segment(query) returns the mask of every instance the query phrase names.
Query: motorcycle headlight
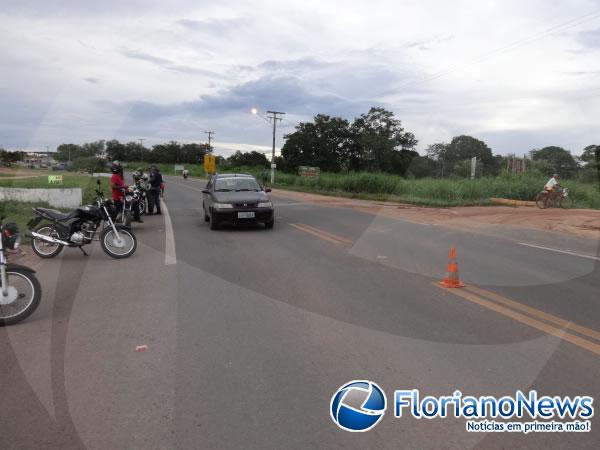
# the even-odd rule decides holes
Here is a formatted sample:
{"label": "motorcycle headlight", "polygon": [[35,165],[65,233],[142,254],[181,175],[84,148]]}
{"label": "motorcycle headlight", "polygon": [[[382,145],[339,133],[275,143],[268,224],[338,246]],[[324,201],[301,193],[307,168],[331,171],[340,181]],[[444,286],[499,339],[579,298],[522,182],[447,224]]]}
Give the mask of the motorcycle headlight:
{"label": "motorcycle headlight", "polygon": [[125,198],[127,202],[128,200],[128,202],[132,201],[132,199],[133,197],[129,195],[128,194]]}
{"label": "motorcycle headlight", "polygon": [[13,250],[19,247],[21,241],[21,237],[16,224],[14,223],[7,223],[2,229],[2,237],[4,246],[9,249]]}
{"label": "motorcycle headlight", "polygon": [[233,205],[229,203],[214,203],[213,206],[216,209],[232,209],[233,207]]}
{"label": "motorcycle headlight", "polygon": [[271,201],[267,201],[269,202],[262,202],[258,203],[258,207],[261,208],[272,208],[272,206],[273,206]]}

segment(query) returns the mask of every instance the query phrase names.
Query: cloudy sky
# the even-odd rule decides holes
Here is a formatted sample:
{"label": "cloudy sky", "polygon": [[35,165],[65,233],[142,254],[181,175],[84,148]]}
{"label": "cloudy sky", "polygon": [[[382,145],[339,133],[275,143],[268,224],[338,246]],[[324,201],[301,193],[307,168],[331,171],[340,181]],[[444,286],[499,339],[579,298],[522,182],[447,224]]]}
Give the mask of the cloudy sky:
{"label": "cloudy sky", "polygon": [[292,131],[296,123],[321,113],[352,118],[377,105],[393,110],[407,130],[416,133],[421,153],[430,143],[446,141],[459,134],[469,134],[485,140],[496,153],[523,152],[548,145],[561,145],[579,155],[583,147],[600,141],[600,0],[445,1],[441,0],[300,1],[104,0],[0,1],[0,146],[11,148],[45,148],[68,142],[79,143],[101,139],[132,140],[145,137],[147,145],[164,141],[205,142],[205,130],[216,130],[215,150],[224,156],[236,150],[269,150],[271,139],[269,124],[249,112],[252,107],[287,111],[277,142],[281,146],[283,133]]}

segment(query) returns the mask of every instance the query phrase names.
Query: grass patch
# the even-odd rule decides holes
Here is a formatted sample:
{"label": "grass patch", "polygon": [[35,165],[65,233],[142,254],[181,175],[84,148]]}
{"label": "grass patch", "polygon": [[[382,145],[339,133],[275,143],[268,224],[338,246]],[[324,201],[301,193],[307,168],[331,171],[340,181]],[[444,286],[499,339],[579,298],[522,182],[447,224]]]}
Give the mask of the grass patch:
{"label": "grass patch", "polygon": [[[505,174],[495,177],[478,178],[474,180],[458,178],[436,178],[408,179],[396,175],[363,172],[342,174],[324,172],[317,178],[301,177],[294,174],[284,173],[277,171],[274,187],[283,189],[361,199],[394,201],[424,206],[440,207],[457,206],[492,205],[490,198],[503,198],[515,200],[532,201],[550,177],[530,172],[517,175]],[[576,208],[585,208],[600,209],[600,187],[598,182],[585,182],[577,180],[564,180],[563,184],[569,189]],[[220,173],[251,173],[262,183],[262,167],[235,167],[233,168],[217,168]],[[184,164],[191,176],[206,177],[202,164]],[[174,164],[157,164],[163,174],[174,175]],[[129,162],[128,169],[133,171],[137,167],[147,168],[149,163]]]}
{"label": "grass patch", "polygon": [[[83,204],[93,203],[96,197],[95,190],[97,186],[95,178],[83,175],[69,175],[63,173],[63,185],[59,186],[52,185],[48,185],[48,181],[47,176],[43,176],[23,179],[8,179],[4,178],[0,179],[0,187],[31,188],[82,188]],[[16,222],[25,242],[29,242],[29,238],[24,234],[27,232],[27,222],[34,217],[32,210],[33,207],[43,207],[57,209],[65,212],[69,210],[59,208],[55,208],[44,202],[28,202],[4,201],[0,203],[0,216],[3,216],[5,222]],[[101,189],[108,199],[111,192],[108,178],[103,177],[101,179],[102,185]]]}
{"label": "grass patch", "polygon": [[[439,179],[435,178],[409,179],[393,175],[378,173],[357,173],[341,174],[323,173],[317,178],[302,177],[292,174],[277,172],[274,187],[297,191],[364,199],[396,201],[419,205],[440,207],[455,206],[490,205],[490,198],[504,198],[516,200],[533,201],[546,182],[547,177],[529,173],[518,175],[503,174],[497,177],[489,177],[474,179]],[[564,180],[563,184],[568,187],[576,207],[600,209],[600,190],[597,183],[588,183],[576,180]],[[244,167],[230,171],[250,172],[260,180],[262,169]]]}
{"label": "grass patch", "polygon": [[0,216],[4,218],[3,223],[14,222],[17,224],[23,240],[25,242],[29,242],[30,238],[25,234],[28,230],[27,223],[30,219],[34,217],[32,210],[33,207],[40,207],[51,208],[46,202],[27,202],[5,201],[0,204]]}
{"label": "grass patch", "polygon": [[88,175],[71,175],[65,172],[56,172],[63,175],[63,185],[48,185],[48,176],[42,176],[29,178],[15,179],[0,179],[0,187],[29,188],[82,188],[83,204],[92,203],[96,197],[95,190],[97,186],[96,180],[100,178],[102,185],[101,189],[108,198],[111,192],[109,178],[105,177],[95,178]]}

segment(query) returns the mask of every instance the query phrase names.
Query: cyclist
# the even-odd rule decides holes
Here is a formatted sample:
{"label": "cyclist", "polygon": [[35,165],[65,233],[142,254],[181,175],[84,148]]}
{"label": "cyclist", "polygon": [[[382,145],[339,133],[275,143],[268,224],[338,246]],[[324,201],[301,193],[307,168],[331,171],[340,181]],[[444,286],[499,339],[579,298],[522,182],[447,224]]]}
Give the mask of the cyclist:
{"label": "cyclist", "polygon": [[545,184],[544,189],[548,194],[549,199],[554,199],[560,193],[560,189],[559,174],[555,173],[551,179]]}

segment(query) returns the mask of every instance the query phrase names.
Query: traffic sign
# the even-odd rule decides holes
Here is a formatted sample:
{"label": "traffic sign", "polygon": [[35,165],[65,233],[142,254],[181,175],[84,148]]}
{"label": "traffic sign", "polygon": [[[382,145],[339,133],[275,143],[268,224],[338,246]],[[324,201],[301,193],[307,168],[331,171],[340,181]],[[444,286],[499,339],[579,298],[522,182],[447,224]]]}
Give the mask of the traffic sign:
{"label": "traffic sign", "polygon": [[216,159],[214,155],[210,154],[205,154],[204,157],[204,169],[206,173],[215,173],[216,171]]}

